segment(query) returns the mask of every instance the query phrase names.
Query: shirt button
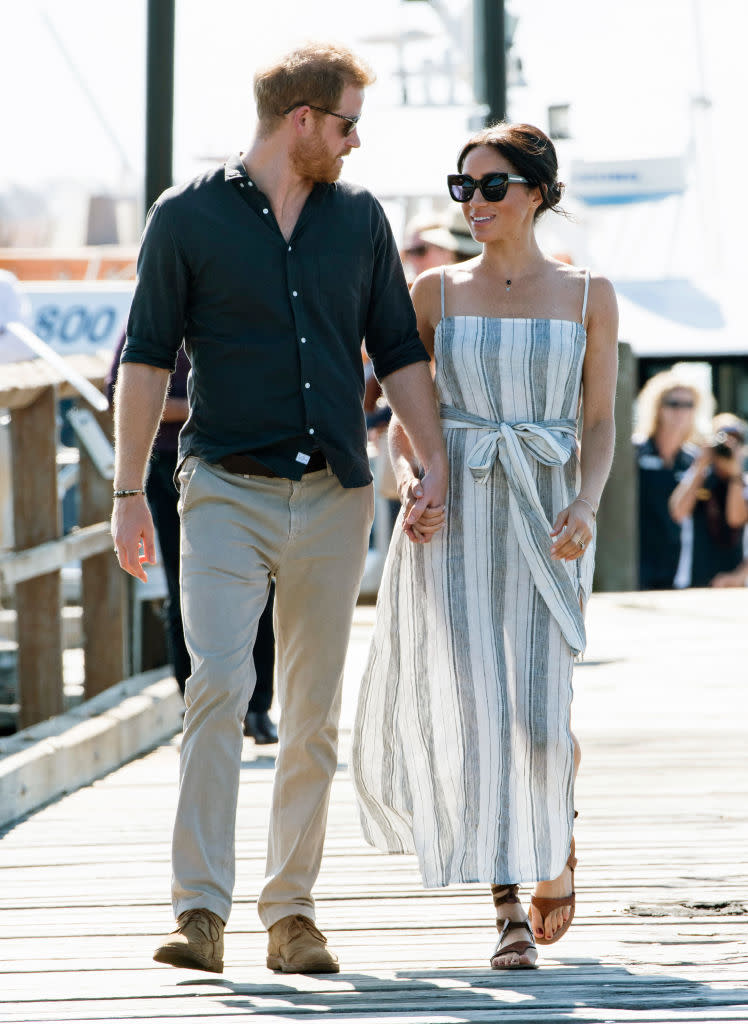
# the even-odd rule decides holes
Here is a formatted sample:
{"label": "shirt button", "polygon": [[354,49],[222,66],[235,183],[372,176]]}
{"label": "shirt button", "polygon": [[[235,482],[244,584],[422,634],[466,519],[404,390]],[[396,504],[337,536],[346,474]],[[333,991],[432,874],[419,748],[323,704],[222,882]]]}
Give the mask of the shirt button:
{"label": "shirt button", "polygon": [[292,246],[289,245],[288,247],[288,251],[291,252],[292,250]]}
{"label": "shirt button", "polygon": [[311,387],[310,383],[308,382],[305,383],[305,388],[308,389]]}
{"label": "shirt button", "polygon": [[244,188],[246,183],[242,182],[240,183],[240,187]]}
{"label": "shirt button", "polygon": [[253,182],[252,181],[248,181],[248,185],[251,187],[253,186]]}
{"label": "shirt button", "polygon": [[264,208],[262,212],[263,212],[263,214],[267,215],[269,211],[267,208]]}
{"label": "shirt button", "polygon": [[313,435],[315,432],[314,428],[309,428],[308,434]]}
{"label": "shirt button", "polygon": [[293,291],[292,294],[293,297],[297,297],[298,296],[298,292],[297,291]]}
{"label": "shirt button", "polygon": [[302,337],[300,340],[302,344],[305,344],[307,340],[305,337]]}

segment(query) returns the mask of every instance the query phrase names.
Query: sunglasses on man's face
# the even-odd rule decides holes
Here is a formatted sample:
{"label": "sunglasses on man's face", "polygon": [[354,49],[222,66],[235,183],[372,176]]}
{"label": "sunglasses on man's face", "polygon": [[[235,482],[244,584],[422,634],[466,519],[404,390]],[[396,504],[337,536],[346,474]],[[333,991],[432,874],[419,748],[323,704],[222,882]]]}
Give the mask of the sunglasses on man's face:
{"label": "sunglasses on man's face", "polygon": [[661,402],[663,407],[673,409],[694,409],[694,404],[693,400],[665,399]]}
{"label": "sunglasses on man's face", "polygon": [[516,183],[529,184],[527,179],[521,176],[504,172],[494,172],[477,180],[466,174],[451,174],[446,177],[450,196],[455,201],[461,203],[470,202],[477,187],[487,202],[501,202],[507,194],[509,183]]}
{"label": "sunglasses on man's face", "polygon": [[319,106],[305,102],[297,102],[289,107],[283,112],[283,116],[300,107],[306,106],[313,110],[332,116],[346,122],[342,127],[342,131],[343,137],[348,137],[352,134],[356,127],[361,115],[353,116],[343,115]]}

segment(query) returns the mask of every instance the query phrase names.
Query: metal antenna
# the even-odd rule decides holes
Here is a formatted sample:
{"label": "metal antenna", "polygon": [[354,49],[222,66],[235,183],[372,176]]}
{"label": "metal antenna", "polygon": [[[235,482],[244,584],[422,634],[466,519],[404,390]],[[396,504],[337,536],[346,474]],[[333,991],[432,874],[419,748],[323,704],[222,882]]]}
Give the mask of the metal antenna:
{"label": "metal antenna", "polygon": [[124,148],[112,129],[95,96],[83,77],[51,19],[46,11],[41,11],[41,17],[64,59],[73,77],[83,93],[101,126],[107,136],[119,155],[124,170],[131,175],[135,173]]}

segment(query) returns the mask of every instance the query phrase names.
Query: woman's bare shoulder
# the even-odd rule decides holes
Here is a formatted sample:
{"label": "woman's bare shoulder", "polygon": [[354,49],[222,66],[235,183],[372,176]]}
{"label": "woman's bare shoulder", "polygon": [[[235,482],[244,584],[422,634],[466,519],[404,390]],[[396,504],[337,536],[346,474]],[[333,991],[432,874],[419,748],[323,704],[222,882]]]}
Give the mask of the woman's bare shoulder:
{"label": "woman's bare shoulder", "polygon": [[441,279],[442,271],[446,268],[438,267],[426,270],[416,278],[411,288],[411,298],[417,311],[422,310],[429,311],[434,322],[438,319],[441,303]]}

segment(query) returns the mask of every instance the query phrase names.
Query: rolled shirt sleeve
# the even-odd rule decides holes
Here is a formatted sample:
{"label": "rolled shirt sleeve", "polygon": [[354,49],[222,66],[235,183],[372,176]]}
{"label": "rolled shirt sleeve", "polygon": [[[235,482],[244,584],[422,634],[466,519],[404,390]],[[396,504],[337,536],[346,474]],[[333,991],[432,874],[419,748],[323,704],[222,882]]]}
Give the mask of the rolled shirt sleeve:
{"label": "rolled shirt sleeve", "polygon": [[429,356],[418,335],[415,315],[396,243],[386,216],[380,204],[374,199],[372,213],[372,234],[374,249],[371,290],[366,325],[365,343],[377,378],[381,380],[398,369],[419,361],[429,361]]}
{"label": "rolled shirt sleeve", "polygon": [[168,190],[151,209],[142,239],[137,266],[138,277],[127,325],[127,336],[122,355],[122,362],[143,363],[174,372],[176,366],[178,353],[184,337],[189,276],[189,269],[170,224],[169,195]]}

